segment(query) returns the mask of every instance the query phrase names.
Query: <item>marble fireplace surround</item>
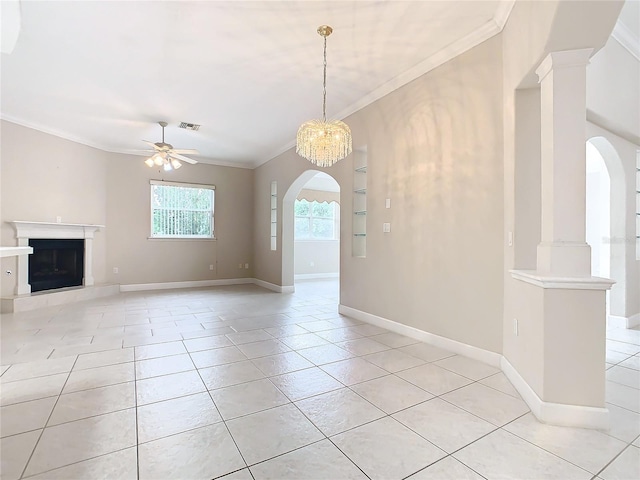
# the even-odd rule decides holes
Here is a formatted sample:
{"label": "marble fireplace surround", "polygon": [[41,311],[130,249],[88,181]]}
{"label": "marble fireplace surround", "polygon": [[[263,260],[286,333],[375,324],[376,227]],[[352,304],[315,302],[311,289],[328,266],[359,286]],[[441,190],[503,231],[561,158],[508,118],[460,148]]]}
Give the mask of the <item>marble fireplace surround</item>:
{"label": "marble fireplace surround", "polygon": [[[93,269],[93,240],[95,232],[105,227],[104,225],[60,223],[17,221],[13,221],[9,222],[15,228],[18,247],[29,247],[29,239],[84,239],[84,273],[83,286],[94,286]],[[27,295],[31,293],[31,287],[28,281],[28,255],[22,255],[18,257],[16,295]]]}

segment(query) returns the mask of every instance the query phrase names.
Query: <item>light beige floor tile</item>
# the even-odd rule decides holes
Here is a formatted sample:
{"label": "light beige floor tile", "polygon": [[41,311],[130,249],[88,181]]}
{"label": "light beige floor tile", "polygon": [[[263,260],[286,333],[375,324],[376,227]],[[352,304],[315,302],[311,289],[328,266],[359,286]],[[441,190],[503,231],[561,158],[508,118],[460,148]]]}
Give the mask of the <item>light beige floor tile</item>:
{"label": "light beige floor tile", "polygon": [[313,479],[367,480],[367,478],[345,455],[328,440],[318,442],[258,464],[250,468],[255,480],[299,480],[304,478]]}
{"label": "light beige floor tile", "polygon": [[332,437],[332,441],[355,463],[372,479],[403,478],[416,472],[446,455],[445,453],[392,418],[387,417],[364,425]]}
{"label": "light beige floor tile", "polygon": [[296,352],[291,351],[271,356],[257,358],[252,360],[252,363],[268,377],[288,373],[295,371],[313,367],[314,365]]}
{"label": "light beige floor tile", "polygon": [[250,359],[274,355],[290,351],[292,350],[279,340],[274,339],[272,340],[268,340],[251,343],[246,343],[237,345],[238,348]]}
{"label": "light beige floor tile", "polygon": [[498,368],[490,366],[482,362],[458,355],[455,356],[436,361],[434,364],[458,374],[474,380],[479,380],[500,372]]}
{"label": "light beige floor tile", "polygon": [[240,416],[253,413],[289,403],[289,399],[281,392],[267,379],[263,379],[210,391],[210,393],[223,418],[226,420]]}
{"label": "light beige floor tile", "polygon": [[607,381],[605,390],[606,402],[622,407],[640,414],[640,390],[636,389],[617,383],[611,381]]}
{"label": "light beige floor tile", "polygon": [[591,480],[592,474],[542,449],[503,430],[499,429],[459,451],[455,453],[454,457],[486,478],[553,480]]}
{"label": "light beige floor tile", "polygon": [[38,430],[0,439],[0,459],[1,463],[0,470],[0,477],[4,480],[16,480],[20,478],[24,469],[39,438],[42,430]]}
{"label": "light beige floor tile", "polygon": [[369,337],[371,339],[388,346],[392,348],[398,348],[414,344],[420,343],[419,341],[413,338],[402,335],[395,333],[391,332]]}
{"label": "light beige floor tile", "polygon": [[363,336],[371,336],[389,333],[392,333],[388,330],[374,325],[365,324],[356,326],[350,327],[353,331]]}
{"label": "light beige floor tile", "polygon": [[136,445],[135,418],[135,409],[129,409],[47,428],[44,431],[25,472],[26,475],[32,475],[109,453]]}
{"label": "light beige floor tile", "polygon": [[182,336],[178,333],[167,333],[167,334],[147,336],[142,334],[129,336],[125,335],[123,342],[123,347],[134,347],[150,345],[173,342],[178,341],[182,341]]}
{"label": "light beige floor tile", "polygon": [[627,368],[636,370],[637,373],[640,369],[640,356],[636,355],[634,356],[629,358],[621,362],[619,365]]}
{"label": "light beige floor tile", "polygon": [[476,472],[472,470],[454,458],[450,456],[440,460],[434,464],[407,478],[406,480],[484,480],[484,478]]}
{"label": "light beige floor tile", "polygon": [[249,331],[227,334],[226,335],[234,344],[238,345],[247,343],[251,343],[268,340],[273,340],[272,336],[263,330],[253,330]]}
{"label": "light beige floor tile", "polygon": [[62,393],[67,393],[105,386],[134,381],[135,379],[134,363],[123,363],[119,364],[83,370],[74,371],[70,374],[64,389]]}
{"label": "light beige floor tile", "polygon": [[617,364],[629,358],[632,354],[620,352],[615,350],[606,349],[606,362],[608,363]]}
{"label": "light beige floor tile", "polygon": [[640,345],[631,344],[607,339],[606,344],[606,349],[623,353],[625,353],[628,355],[634,355],[640,352]]}
{"label": "light beige floor tile", "polygon": [[45,377],[5,383],[0,381],[0,405],[4,406],[12,404],[34,400],[47,397],[59,395],[68,377],[67,373],[52,375]]}
{"label": "light beige floor tile", "polygon": [[308,333],[282,337],[278,339],[283,343],[293,349],[301,349],[314,347],[322,345],[326,345],[330,343],[330,342],[313,333]]}
{"label": "light beige floor tile", "polygon": [[425,363],[424,361],[403,352],[398,349],[392,349],[364,356],[362,358],[369,362],[374,364],[386,370],[391,373],[393,373],[412,368]]}
{"label": "light beige floor tile", "polygon": [[334,329],[337,328],[337,325],[329,321],[323,320],[318,320],[314,321],[304,322],[299,322],[298,325],[306,330],[310,332],[316,332]]}
{"label": "light beige floor tile", "polygon": [[8,436],[44,428],[58,397],[48,397],[46,398],[0,407],[0,432],[2,437]]}
{"label": "light beige floor tile", "polygon": [[138,431],[138,441],[142,443],[212,424],[220,422],[222,419],[208,393],[204,392],[138,407],[137,417]]}
{"label": "light beige floor tile", "polygon": [[18,364],[12,365],[6,373],[2,377],[2,383],[39,377],[70,372],[76,359],[75,355],[63,358],[48,360],[43,360]]}
{"label": "light beige floor tile", "polygon": [[451,453],[467,445],[497,428],[495,426],[484,420],[438,398],[431,400],[394,414],[393,417],[446,452]]}
{"label": "light beige floor tile", "polygon": [[626,442],[630,442],[640,434],[640,414],[612,404],[606,404],[607,409],[609,410],[610,422],[610,428],[605,433]]}
{"label": "light beige floor tile", "polygon": [[472,380],[442,368],[434,364],[426,364],[406,370],[397,373],[397,376],[435,395],[440,395],[472,383]]}
{"label": "light beige floor tile", "polygon": [[254,478],[250,472],[248,468],[244,468],[233,473],[226,475],[224,477],[220,477],[219,476],[220,480],[254,480]]}
{"label": "light beige floor tile", "polygon": [[227,425],[246,462],[250,465],[293,450],[320,440],[325,437],[292,403],[228,421]]}
{"label": "light beige floor tile", "polygon": [[143,444],[139,446],[139,458],[140,480],[185,480],[208,480],[242,468],[246,466],[231,436],[223,423],[218,423]]}
{"label": "light beige floor tile", "polygon": [[182,354],[173,356],[163,357],[139,361],[135,362],[136,372],[136,379],[140,380],[147,378],[193,370],[196,368],[192,361],[189,354]]}
{"label": "light beige floor tile", "polygon": [[596,474],[626,447],[625,443],[603,433],[593,430],[549,425],[538,422],[533,415],[530,413],[504,426],[504,429],[592,473]]}
{"label": "light beige floor tile", "polygon": [[[265,331],[271,335],[276,338],[280,338],[298,335],[307,334],[308,331],[297,325],[291,324],[293,325],[281,325],[283,326],[265,328]],[[299,348],[297,347],[291,347],[294,348]]]}
{"label": "light beige floor tile", "polygon": [[196,371],[189,371],[180,373],[140,380],[136,382],[136,388],[137,402],[138,406],[188,395],[205,392],[206,388],[199,375]]}
{"label": "light beige floor tile", "polygon": [[349,389],[344,388],[295,402],[296,404],[309,419],[327,436],[334,435],[363,424],[384,417],[386,414]]}
{"label": "light beige floor tile", "polygon": [[316,365],[321,365],[354,357],[354,355],[346,350],[331,344],[323,345],[297,350],[298,353]]}
{"label": "light beige floor tile", "polygon": [[92,344],[88,345],[74,346],[67,346],[55,349],[49,358],[59,358],[97,352],[118,349],[122,348],[123,342],[121,338],[115,338],[101,339],[96,336]]}
{"label": "light beige floor tile", "polygon": [[640,468],[640,448],[630,445],[626,450],[601,472],[599,476],[605,480],[630,480],[639,478]]}
{"label": "light beige floor tile", "polygon": [[272,377],[271,380],[290,400],[295,401],[315,395],[342,388],[344,386],[332,377],[318,368],[312,368]]}
{"label": "light beige floor tile", "polygon": [[135,347],[135,360],[144,360],[168,356],[183,354],[188,353],[182,341],[175,341],[177,342],[160,343],[160,344]]}
{"label": "light beige floor tile", "polygon": [[200,351],[191,353],[191,358],[197,368],[204,368],[247,360],[247,357],[235,346],[230,346],[228,347],[224,347],[213,349]]}
{"label": "light beige floor tile", "polygon": [[607,380],[627,386],[636,389],[640,389],[640,371],[625,367],[625,362],[622,363],[607,370],[606,375]]}
{"label": "light beige floor tile", "polygon": [[336,343],[339,342],[343,342],[360,338],[363,336],[351,330],[351,326],[346,328],[334,328],[334,329],[316,332],[316,335],[330,342]]}
{"label": "light beige floor tile", "polygon": [[523,401],[510,396],[480,384],[475,383],[443,395],[443,399],[498,426],[503,425],[528,412],[530,410]]}
{"label": "light beige floor tile", "polygon": [[482,384],[490,387],[500,391],[516,398],[521,398],[519,394],[515,388],[508,379],[505,374],[501,372],[494,375],[484,378],[478,382]]}
{"label": "light beige floor tile", "polygon": [[456,355],[453,352],[424,343],[419,343],[399,348],[399,350],[410,355],[423,360],[426,362],[432,362]]}
{"label": "light beige floor tile", "polygon": [[337,345],[342,348],[357,356],[362,356],[392,349],[388,345],[375,341],[375,337],[367,338],[369,337],[365,337],[338,343]]}
{"label": "light beige floor tile", "polygon": [[0,376],[1,376],[9,369],[10,365],[2,365],[4,366],[0,366]]}
{"label": "light beige floor tile", "polygon": [[191,339],[182,341],[189,352],[194,352],[229,346],[231,346],[234,344],[224,335],[217,336],[211,336]]}
{"label": "light beige floor tile", "polygon": [[134,358],[134,349],[132,348],[109,350],[101,352],[91,353],[79,355],[77,360],[74,366],[74,370],[81,370],[91,368],[113,365],[122,363],[133,362]]}
{"label": "light beige floor tile", "polygon": [[61,395],[52,414],[48,424],[50,426],[130,408],[135,407],[135,386],[134,382],[128,382],[119,384],[85,390]]}
{"label": "light beige floor tile", "polygon": [[347,386],[352,385],[373,379],[388,375],[388,372],[360,358],[353,358],[320,366],[321,369]]}
{"label": "light beige floor tile", "polygon": [[388,376],[375,379],[352,386],[351,389],[385,412],[390,414],[433,398],[433,395],[394,375],[388,375]]}
{"label": "light beige floor tile", "polygon": [[210,390],[226,387],[259,379],[265,378],[265,376],[254,364],[248,361],[238,362],[201,369],[199,371],[206,386]]}
{"label": "light beige floor tile", "polygon": [[29,480],[79,480],[83,479],[100,480],[110,480],[114,479],[123,480],[137,480],[137,449],[133,447],[97,457],[67,466],[52,470],[46,472],[29,478]]}

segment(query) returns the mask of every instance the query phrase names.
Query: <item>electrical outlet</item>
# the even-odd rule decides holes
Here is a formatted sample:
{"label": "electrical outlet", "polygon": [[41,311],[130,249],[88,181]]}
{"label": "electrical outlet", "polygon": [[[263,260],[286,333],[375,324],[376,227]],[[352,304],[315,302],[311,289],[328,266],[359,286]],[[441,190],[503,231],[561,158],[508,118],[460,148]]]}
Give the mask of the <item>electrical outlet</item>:
{"label": "electrical outlet", "polygon": [[56,221],[57,223],[61,223],[62,221],[62,217],[60,216],[56,216]]}
{"label": "electrical outlet", "polygon": [[513,232],[509,231],[508,234],[508,245],[509,247],[513,246],[514,241],[514,237]]}
{"label": "electrical outlet", "polygon": [[119,267],[113,267],[113,272],[114,274],[118,274],[119,272]]}
{"label": "electrical outlet", "polygon": [[239,269],[242,269],[243,267],[242,263],[239,263],[238,266]]}
{"label": "electrical outlet", "polygon": [[214,265],[212,264],[209,265],[209,270],[214,270]]}
{"label": "electrical outlet", "polygon": [[315,265],[316,264],[312,261],[310,261],[310,267],[314,267]]}
{"label": "electrical outlet", "polygon": [[245,263],[244,266],[245,269],[249,269],[249,263]]}
{"label": "electrical outlet", "polygon": [[390,233],[390,223],[383,223],[383,232],[386,233]]}
{"label": "electrical outlet", "polygon": [[390,208],[391,200],[390,198],[386,198],[385,201],[385,208],[389,209]]}
{"label": "electrical outlet", "polygon": [[513,327],[514,331],[514,335],[517,336],[518,336],[519,332],[518,331],[518,320],[515,318],[513,319],[514,323]]}

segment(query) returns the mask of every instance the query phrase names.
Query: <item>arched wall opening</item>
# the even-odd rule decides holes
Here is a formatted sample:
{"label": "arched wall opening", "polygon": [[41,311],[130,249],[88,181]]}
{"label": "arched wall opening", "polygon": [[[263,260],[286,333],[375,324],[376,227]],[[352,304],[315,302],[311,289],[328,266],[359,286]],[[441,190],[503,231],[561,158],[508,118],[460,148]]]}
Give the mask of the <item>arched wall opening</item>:
{"label": "arched wall opening", "polygon": [[[283,197],[282,212],[282,273],[281,286],[293,287],[295,280],[295,214],[294,210],[295,202],[305,185],[319,173],[323,173],[332,179],[338,187],[338,204],[340,204],[339,197],[340,199],[339,184],[335,178],[319,170],[307,170],[294,180]],[[338,275],[339,273],[339,257],[338,259]],[[340,250],[338,242],[338,254]]]}
{"label": "arched wall opening", "polygon": [[587,242],[592,246],[592,275],[610,278],[616,282],[609,293],[607,305],[607,316],[625,316],[626,284],[627,231],[625,219],[625,205],[626,191],[624,170],[621,159],[612,144],[604,137],[598,136],[587,139]]}

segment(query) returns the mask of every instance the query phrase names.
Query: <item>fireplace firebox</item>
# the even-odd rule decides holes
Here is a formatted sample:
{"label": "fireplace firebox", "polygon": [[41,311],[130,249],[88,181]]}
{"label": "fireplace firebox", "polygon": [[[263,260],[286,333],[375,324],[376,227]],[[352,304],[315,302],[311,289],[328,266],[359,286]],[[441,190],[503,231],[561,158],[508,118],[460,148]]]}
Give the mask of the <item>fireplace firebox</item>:
{"label": "fireplace firebox", "polygon": [[29,239],[29,246],[33,247],[33,253],[29,257],[28,279],[33,292],[83,285],[84,269],[84,239]]}

